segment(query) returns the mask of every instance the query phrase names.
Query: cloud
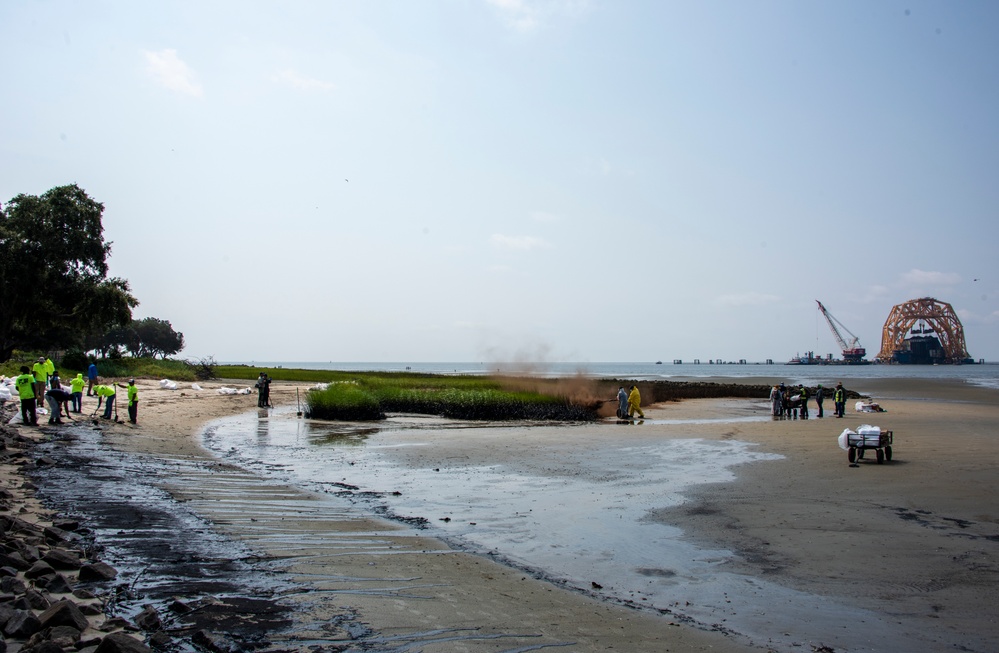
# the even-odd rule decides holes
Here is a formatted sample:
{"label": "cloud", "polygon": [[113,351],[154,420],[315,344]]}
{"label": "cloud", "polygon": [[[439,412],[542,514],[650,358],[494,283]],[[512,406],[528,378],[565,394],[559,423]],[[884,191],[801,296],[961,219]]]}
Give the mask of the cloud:
{"label": "cloud", "polygon": [[509,27],[519,32],[526,33],[534,31],[545,22],[555,18],[566,16],[570,17],[584,13],[589,7],[589,0],[486,0],[487,3],[495,8]]}
{"label": "cloud", "polygon": [[948,273],[932,271],[925,271],[917,269],[913,269],[908,272],[902,274],[901,279],[902,283],[908,285],[953,285],[961,282],[961,277],[956,273]]}
{"label": "cloud", "polygon": [[781,301],[781,298],[775,295],[767,294],[752,291],[747,293],[724,295],[717,297],[712,301],[716,305],[726,307],[757,306],[761,306],[775,303]]}
{"label": "cloud", "polygon": [[277,73],[271,77],[271,81],[289,86],[298,90],[307,91],[327,91],[334,90],[336,87],[333,83],[310,77],[301,74],[296,71],[290,69],[286,69]]}
{"label": "cloud", "polygon": [[539,248],[546,248],[550,246],[542,239],[531,236],[510,236],[499,234],[493,234],[490,238],[491,243],[496,247],[526,251]]}
{"label": "cloud", "polygon": [[147,71],[156,82],[168,89],[175,92],[196,97],[202,97],[203,93],[202,86],[197,82],[194,72],[178,57],[176,49],[165,49],[158,52],[142,51],[147,63]]}

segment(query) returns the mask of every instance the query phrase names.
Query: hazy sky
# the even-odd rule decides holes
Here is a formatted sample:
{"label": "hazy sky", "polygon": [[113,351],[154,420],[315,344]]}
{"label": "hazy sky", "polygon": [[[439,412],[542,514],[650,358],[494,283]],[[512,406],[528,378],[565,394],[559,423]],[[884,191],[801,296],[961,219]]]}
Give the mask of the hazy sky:
{"label": "hazy sky", "polygon": [[645,361],[700,358],[785,360],[798,352],[840,353],[813,300],[820,299],[874,356],[891,306],[928,295],[951,303],[961,317],[972,357],[999,360],[999,3],[995,2],[550,0],[99,2],[5,0],[0,6],[0,200],[76,182],[105,206],[105,235],[113,244],[111,274],[127,278],[141,303],[134,316],[167,319],[187,338],[184,356],[249,361]]}

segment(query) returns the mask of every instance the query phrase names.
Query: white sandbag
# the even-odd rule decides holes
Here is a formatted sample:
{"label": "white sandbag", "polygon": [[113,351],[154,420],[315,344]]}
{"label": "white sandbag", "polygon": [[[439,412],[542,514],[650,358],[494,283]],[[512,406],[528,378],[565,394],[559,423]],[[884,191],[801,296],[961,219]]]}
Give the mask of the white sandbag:
{"label": "white sandbag", "polygon": [[0,401],[12,401],[13,397],[12,393],[6,385],[0,385]]}
{"label": "white sandbag", "polygon": [[243,388],[241,389],[224,387],[224,386],[217,389],[217,393],[221,395],[247,395],[251,393],[251,388]]}
{"label": "white sandbag", "polygon": [[196,383],[192,383],[191,388],[192,390],[196,391],[200,391],[203,389]]}
{"label": "white sandbag", "polygon": [[856,433],[864,435],[881,435],[881,428],[877,426],[873,426],[868,424],[863,424],[856,429]]}
{"label": "white sandbag", "polygon": [[163,379],[158,383],[162,389],[173,390],[177,390],[178,386],[176,382],[171,381],[167,379]]}
{"label": "white sandbag", "polygon": [[838,443],[840,448],[844,450],[849,450],[849,440],[851,435],[856,436],[857,434],[849,428],[845,428],[838,438]]}

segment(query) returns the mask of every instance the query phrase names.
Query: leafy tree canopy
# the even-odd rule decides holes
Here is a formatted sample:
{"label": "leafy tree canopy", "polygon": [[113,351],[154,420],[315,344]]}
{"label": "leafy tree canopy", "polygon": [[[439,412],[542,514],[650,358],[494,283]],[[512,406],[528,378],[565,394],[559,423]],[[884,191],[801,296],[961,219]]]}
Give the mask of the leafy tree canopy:
{"label": "leafy tree canopy", "polygon": [[151,317],[140,320],[133,320],[126,326],[117,326],[101,334],[94,334],[86,339],[85,345],[88,350],[96,350],[104,357],[117,357],[126,352],[136,357],[156,357],[165,358],[181,351],[184,346],[184,334],[175,331],[169,321]]}
{"label": "leafy tree canopy", "polygon": [[138,305],[125,279],[107,277],[107,260],[112,244],[104,240],[102,223],[103,205],[90,198],[79,186],[73,184],[54,188],[40,196],[18,195],[0,209],[0,363],[9,360],[14,349],[59,349],[82,345],[84,334],[130,324],[131,309]]}

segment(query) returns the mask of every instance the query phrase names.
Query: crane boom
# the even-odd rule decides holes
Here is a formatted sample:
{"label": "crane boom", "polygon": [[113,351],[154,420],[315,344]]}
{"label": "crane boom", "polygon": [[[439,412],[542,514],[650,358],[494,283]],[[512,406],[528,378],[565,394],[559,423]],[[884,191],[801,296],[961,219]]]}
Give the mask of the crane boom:
{"label": "crane boom", "polygon": [[[819,309],[825,318],[836,340],[842,351],[844,360],[856,362],[862,360],[866,353],[864,348],[859,346],[859,338],[852,333],[840,322],[830,314],[820,301],[816,300]],[[837,326],[837,325],[851,337],[850,341],[846,341]]]}

